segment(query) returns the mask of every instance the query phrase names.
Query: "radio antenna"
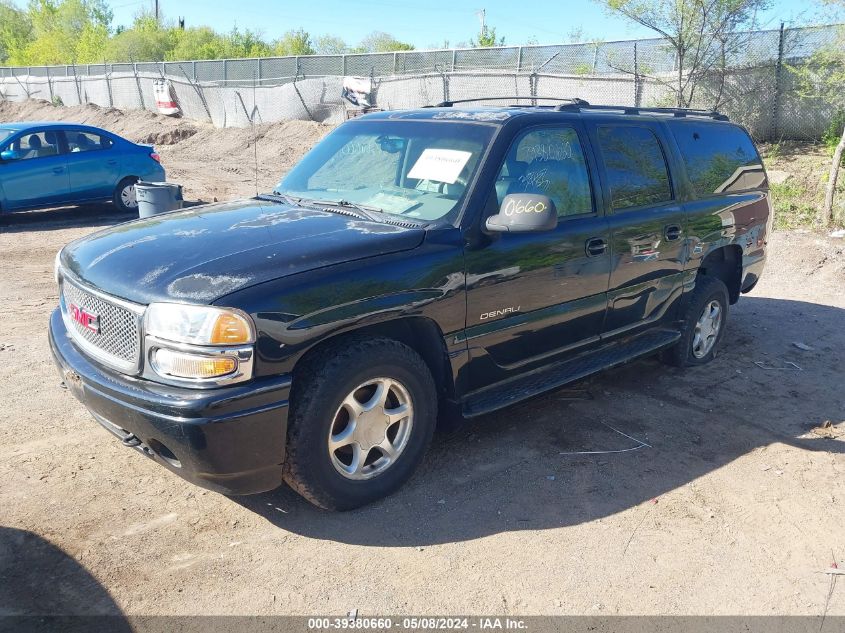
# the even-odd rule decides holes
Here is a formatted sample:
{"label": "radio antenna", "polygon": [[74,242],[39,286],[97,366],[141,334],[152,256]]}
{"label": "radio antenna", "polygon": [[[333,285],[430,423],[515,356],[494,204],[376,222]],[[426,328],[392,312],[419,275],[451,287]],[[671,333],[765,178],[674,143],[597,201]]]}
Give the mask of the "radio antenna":
{"label": "radio antenna", "polygon": [[253,71],[253,108],[250,117],[253,138],[254,160],[254,169],[255,191],[256,198],[259,194],[258,156],[257,149],[257,138],[255,126],[255,118],[257,111],[257,103],[256,99],[257,95],[257,82],[256,73]]}

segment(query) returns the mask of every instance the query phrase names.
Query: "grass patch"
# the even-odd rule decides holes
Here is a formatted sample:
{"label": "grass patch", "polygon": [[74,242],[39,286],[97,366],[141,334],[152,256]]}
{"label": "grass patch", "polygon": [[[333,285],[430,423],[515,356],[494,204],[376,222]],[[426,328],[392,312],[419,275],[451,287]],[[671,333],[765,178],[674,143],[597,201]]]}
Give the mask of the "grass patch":
{"label": "grass patch", "polygon": [[[845,110],[839,110],[834,116],[822,137],[822,142],[832,156],[834,150],[838,144],[842,136],[843,129],[845,129]],[[843,156],[843,164],[845,164],[845,156]]]}
{"label": "grass patch", "polygon": [[774,212],[774,227],[778,230],[785,230],[799,228],[808,228],[814,225],[818,211],[818,203],[814,200],[814,196],[802,185],[788,181],[784,183],[770,185],[770,191]]}
{"label": "grass patch", "polygon": [[762,149],[763,159],[769,161],[777,161],[781,159],[783,154],[783,149],[780,142],[775,142],[768,145]]}

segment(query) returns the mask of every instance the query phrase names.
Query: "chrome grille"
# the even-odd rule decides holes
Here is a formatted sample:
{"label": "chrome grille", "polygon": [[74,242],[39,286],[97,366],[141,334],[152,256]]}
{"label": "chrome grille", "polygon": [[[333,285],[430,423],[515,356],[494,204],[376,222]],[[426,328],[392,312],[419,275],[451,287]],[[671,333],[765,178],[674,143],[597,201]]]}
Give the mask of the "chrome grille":
{"label": "chrome grille", "polygon": [[[62,282],[62,312],[69,331],[83,350],[104,363],[124,372],[135,373],[139,370],[141,353],[141,340],[140,325],[143,306],[131,306],[119,300],[111,300],[99,294],[84,289],[63,277]],[[70,317],[69,308],[71,304],[83,309],[87,312],[97,316],[99,320],[99,332],[93,331]]]}

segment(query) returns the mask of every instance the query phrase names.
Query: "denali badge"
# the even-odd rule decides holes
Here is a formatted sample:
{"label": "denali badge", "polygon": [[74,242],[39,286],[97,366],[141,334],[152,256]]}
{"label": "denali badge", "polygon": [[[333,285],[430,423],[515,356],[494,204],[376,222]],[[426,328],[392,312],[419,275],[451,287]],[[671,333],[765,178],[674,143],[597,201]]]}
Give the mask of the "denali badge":
{"label": "denali badge", "polygon": [[73,320],[87,329],[99,334],[100,332],[99,316],[86,311],[85,309],[73,304],[69,304],[68,308],[70,316]]}
{"label": "denali badge", "polygon": [[481,314],[479,318],[482,321],[490,319],[504,316],[510,314],[514,314],[519,312],[521,306],[512,307],[512,306],[498,310],[495,310]]}

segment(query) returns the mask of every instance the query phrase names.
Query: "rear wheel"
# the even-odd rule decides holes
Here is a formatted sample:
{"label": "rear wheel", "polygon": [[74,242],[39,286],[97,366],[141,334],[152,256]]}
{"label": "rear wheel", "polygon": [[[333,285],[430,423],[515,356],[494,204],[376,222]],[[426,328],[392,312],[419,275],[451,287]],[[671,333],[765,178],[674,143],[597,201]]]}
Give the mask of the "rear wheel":
{"label": "rear wheel", "polygon": [[705,364],[714,358],[723,334],[728,314],[729,296],[727,286],[718,278],[702,275],[697,278],[695,287],[688,302],[681,331],[681,338],[674,346],[664,351],[661,358],[666,362],[679,367],[684,367]]}
{"label": "rear wheel", "polygon": [[391,339],[378,338],[353,340],[324,350],[295,372],[291,402],[284,480],[295,490],[318,507],[334,510],[347,510],[361,506],[390,494],[407,481],[419,464],[431,440],[437,416],[437,394],[431,374],[422,358],[406,345]]}
{"label": "rear wheel", "polygon": [[135,190],[135,185],[139,179],[135,177],[126,177],[119,182],[113,195],[113,204],[119,211],[127,213],[137,211],[138,205]]}

